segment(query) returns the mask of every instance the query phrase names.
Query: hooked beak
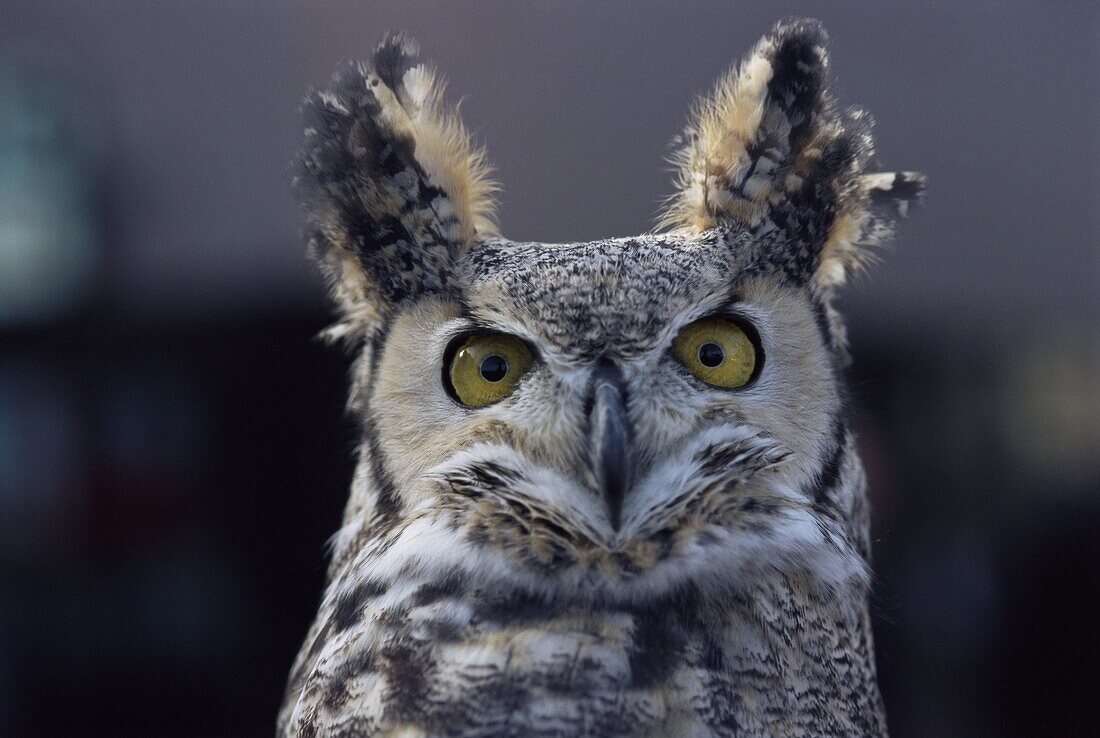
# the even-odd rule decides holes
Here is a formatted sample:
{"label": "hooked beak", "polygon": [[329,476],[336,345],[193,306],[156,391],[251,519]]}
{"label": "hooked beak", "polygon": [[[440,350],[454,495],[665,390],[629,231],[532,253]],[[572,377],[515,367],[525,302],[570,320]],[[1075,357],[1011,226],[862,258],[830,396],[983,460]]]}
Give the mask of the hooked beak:
{"label": "hooked beak", "polygon": [[593,376],[592,402],[589,414],[591,466],[607,506],[612,527],[618,532],[624,498],[632,483],[633,464],[629,422],[626,415],[625,401],[622,376],[618,367],[605,359],[597,367]]}

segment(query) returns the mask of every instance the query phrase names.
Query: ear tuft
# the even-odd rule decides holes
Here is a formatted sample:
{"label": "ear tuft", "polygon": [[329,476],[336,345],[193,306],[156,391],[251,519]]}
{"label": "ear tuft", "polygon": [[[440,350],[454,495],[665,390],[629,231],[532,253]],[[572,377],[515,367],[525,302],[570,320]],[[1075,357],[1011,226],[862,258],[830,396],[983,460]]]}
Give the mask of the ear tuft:
{"label": "ear tuft", "polygon": [[493,196],[498,186],[491,181],[483,150],[475,146],[455,112],[442,103],[443,86],[431,69],[416,63],[417,45],[398,34],[385,39],[368,63],[348,64],[338,70],[329,89],[309,93],[303,105],[306,124],[304,149],[298,158],[295,182],[307,211],[311,250],[320,263],[347,322],[370,323],[396,303],[426,292],[445,290],[455,251],[496,232]]}
{"label": "ear tuft", "polygon": [[830,133],[828,123],[833,106],[824,89],[827,61],[825,49],[826,33],[818,22],[805,20],[778,26],[755,46],[748,58],[722,78],[711,95],[699,102],[672,158],[678,172],[676,193],[670,199],[659,224],[662,229],[699,232],[729,221],[755,226],[765,217],[769,203],[790,187],[798,187],[804,181],[812,158],[820,158],[828,141],[820,140],[816,150],[810,146]]}
{"label": "ear tuft", "polygon": [[817,21],[800,20],[777,25],[741,64],[721,80],[712,94],[699,103],[672,159],[677,170],[677,188],[659,222],[660,229],[697,235],[712,228],[753,232],[769,245],[758,261],[771,263],[799,283],[815,279],[822,288],[843,283],[845,275],[868,258],[859,247],[885,240],[896,217],[890,217],[880,208],[884,198],[894,204],[894,212],[919,194],[924,180],[907,172],[888,193],[880,188],[891,176],[863,174],[873,153],[870,116],[855,108],[840,115],[828,87],[827,33]]}
{"label": "ear tuft", "polygon": [[884,172],[862,175],[843,203],[843,208],[835,217],[827,240],[821,249],[817,268],[813,278],[815,285],[827,291],[842,287],[850,277],[862,271],[875,260],[874,248],[887,246],[893,238],[897,221],[908,216],[910,209],[922,201],[927,178],[916,172]]}
{"label": "ear tuft", "polygon": [[910,205],[920,203],[923,199],[927,177],[917,172],[906,171],[893,173],[879,173],[864,175],[863,179],[870,199],[870,204],[873,209],[884,214],[891,214],[901,218],[907,217]]}

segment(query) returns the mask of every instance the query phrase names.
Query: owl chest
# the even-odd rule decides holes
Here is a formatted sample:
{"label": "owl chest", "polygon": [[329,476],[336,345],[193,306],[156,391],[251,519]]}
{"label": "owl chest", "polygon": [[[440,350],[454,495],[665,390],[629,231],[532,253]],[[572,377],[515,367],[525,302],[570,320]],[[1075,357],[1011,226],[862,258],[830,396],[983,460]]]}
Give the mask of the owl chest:
{"label": "owl chest", "polygon": [[624,610],[559,609],[544,602],[511,599],[472,603],[467,599],[445,599],[404,609],[400,616],[378,612],[331,639],[305,691],[312,696],[311,708],[301,712],[324,725],[357,725],[368,735],[541,736],[750,736],[807,735],[815,730],[834,735],[868,735],[876,732],[836,718],[837,711],[851,713],[836,689],[821,689],[829,683],[814,677],[793,654],[785,654],[747,624],[712,621],[663,608]]}

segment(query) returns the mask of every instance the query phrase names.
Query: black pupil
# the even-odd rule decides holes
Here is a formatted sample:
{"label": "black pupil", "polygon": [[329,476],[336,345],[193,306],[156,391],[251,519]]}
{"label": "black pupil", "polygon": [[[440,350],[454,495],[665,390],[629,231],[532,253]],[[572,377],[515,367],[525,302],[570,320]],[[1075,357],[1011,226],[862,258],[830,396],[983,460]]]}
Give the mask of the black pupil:
{"label": "black pupil", "polygon": [[508,363],[504,358],[498,355],[491,355],[484,358],[480,363],[479,370],[482,377],[489,382],[498,382],[505,378],[508,371]]}
{"label": "black pupil", "polygon": [[713,368],[721,364],[724,358],[724,352],[720,346],[712,342],[704,343],[699,349],[698,354],[699,361],[705,366]]}

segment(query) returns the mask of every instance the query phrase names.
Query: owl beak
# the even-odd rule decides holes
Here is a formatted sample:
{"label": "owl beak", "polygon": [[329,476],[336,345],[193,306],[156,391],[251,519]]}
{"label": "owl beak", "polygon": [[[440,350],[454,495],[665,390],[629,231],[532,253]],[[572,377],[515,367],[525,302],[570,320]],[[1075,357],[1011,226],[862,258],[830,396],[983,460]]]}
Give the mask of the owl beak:
{"label": "owl beak", "polygon": [[598,365],[594,373],[589,418],[592,468],[607,505],[612,526],[617,532],[620,525],[624,496],[631,486],[633,468],[630,437],[630,427],[626,412],[623,380],[619,368],[609,361],[604,360]]}

